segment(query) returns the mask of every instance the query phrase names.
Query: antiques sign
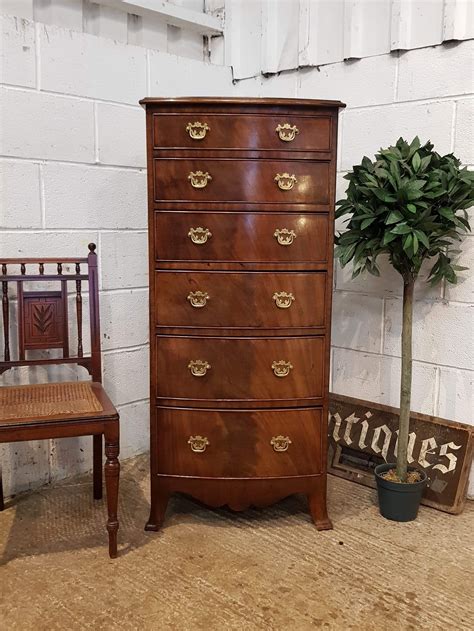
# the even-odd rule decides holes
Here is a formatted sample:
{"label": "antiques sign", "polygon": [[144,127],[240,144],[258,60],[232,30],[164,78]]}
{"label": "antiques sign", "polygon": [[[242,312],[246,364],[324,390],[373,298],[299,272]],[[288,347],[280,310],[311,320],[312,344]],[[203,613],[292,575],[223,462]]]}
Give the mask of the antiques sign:
{"label": "antiques sign", "polygon": [[[375,488],[373,468],[382,462],[396,462],[399,409],[338,395],[330,394],[328,435],[328,472]],[[474,428],[468,425],[417,413],[411,413],[408,455],[409,464],[425,471],[428,476],[428,485],[422,500],[423,504],[451,513],[460,513],[464,506],[472,457],[474,437]]]}

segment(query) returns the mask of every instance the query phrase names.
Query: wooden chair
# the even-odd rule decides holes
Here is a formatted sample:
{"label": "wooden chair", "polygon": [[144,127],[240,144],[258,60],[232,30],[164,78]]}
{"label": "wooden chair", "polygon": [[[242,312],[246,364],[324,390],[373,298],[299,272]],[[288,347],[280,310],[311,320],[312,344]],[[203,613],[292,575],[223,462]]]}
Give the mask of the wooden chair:
{"label": "wooden chair", "polygon": [[[0,442],[27,441],[89,435],[93,435],[93,495],[95,499],[102,499],[102,435],[105,439],[105,473],[108,515],[106,527],[109,535],[109,555],[114,559],[117,555],[117,533],[119,525],[117,515],[119,475],[119,416],[101,385],[102,375],[101,366],[99,304],[96,245],[90,243],[88,258],[0,259],[1,271],[3,328],[4,338],[4,361],[0,361],[0,375],[9,369],[22,366],[50,366],[56,364],[75,364],[86,367],[93,381],[77,381],[0,387]],[[70,356],[68,317],[68,286],[75,283],[75,305],[77,328],[77,355]],[[82,328],[83,312],[83,285],[87,280],[89,291],[91,350],[90,356],[84,356]],[[18,359],[11,359],[10,342],[10,319],[15,303],[9,296],[9,285],[17,285]],[[58,281],[61,290],[27,291],[24,283]],[[59,348],[63,357],[45,357],[25,359],[28,352]],[[4,509],[2,481],[0,469],[0,510]],[[27,267],[34,266],[36,273],[27,273]],[[71,266],[73,273],[64,270],[62,266]],[[80,270],[87,265],[87,274]],[[49,272],[52,265],[55,273]]]}

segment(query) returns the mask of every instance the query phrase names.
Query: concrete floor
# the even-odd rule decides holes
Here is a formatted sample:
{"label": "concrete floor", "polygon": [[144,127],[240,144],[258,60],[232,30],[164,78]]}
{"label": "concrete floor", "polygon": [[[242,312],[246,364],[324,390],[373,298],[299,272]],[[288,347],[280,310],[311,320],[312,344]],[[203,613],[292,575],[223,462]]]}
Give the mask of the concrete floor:
{"label": "concrete floor", "polygon": [[143,532],[148,508],[148,461],[143,456],[124,463],[120,502],[120,557],[113,562],[107,556],[104,502],[92,502],[90,476],[79,478],[14,499],[0,516],[0,629],[25,631],[102,629],[179,630],[302,630],[318,628],[339,630],[453,630],[458,631],[474,629],[474,599],[473,502],[461,516],[452,516],[422,507],[418,521],[400,525],[380,518],[372,490],[330,476],[329,487],[330,513],[336,528],[319,534],[310,522],[304,498],[292,497],[271,508],[236,514],[226,510],[209,510],[188,499],[175,498],[170,506],[165,526],[159,534]]}

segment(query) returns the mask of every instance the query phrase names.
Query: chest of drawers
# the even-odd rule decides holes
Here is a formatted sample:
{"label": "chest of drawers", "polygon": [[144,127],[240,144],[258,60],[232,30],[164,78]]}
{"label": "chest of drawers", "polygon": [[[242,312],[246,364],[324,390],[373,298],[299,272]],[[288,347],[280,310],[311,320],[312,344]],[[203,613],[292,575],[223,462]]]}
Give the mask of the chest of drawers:
{"label": "chest of drawers", "polygon": [[242,510],[251,505],[264,506],[297,492],[308,496],[310,512],[318,529],[332,528],[326,509],[326,446],[331,310],[333,221],[338,109],[344,105],[336,101],[195,98],[157,99],[143,99],[147,120],[150,288],[151,406],[151,510],[146,529],[157,530],[163,521],[169,497],[175,492],[186,493],[209,505]]}

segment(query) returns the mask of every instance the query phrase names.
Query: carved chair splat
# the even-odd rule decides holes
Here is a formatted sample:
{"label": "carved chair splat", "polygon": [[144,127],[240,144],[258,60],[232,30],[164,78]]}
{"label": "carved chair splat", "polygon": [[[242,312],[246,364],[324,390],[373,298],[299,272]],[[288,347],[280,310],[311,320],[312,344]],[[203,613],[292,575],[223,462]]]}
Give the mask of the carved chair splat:
{"label": "carved chair splat", "polygon": [[[0,375],[11,369],[26,366],[47,366],[65,364],[75,364],[85,367],[91,376],[92,381],[55,382],[17,386],[6,385],[0,387],[0,442],[26,441],[88,435],[93,435],[93,495],[96,500],[102,498],[102,449],[104,436],[106,461],[104,469],[106,484],[108,516],[109,553],[112,558],[117,557],[117,533],[119,525],[117,517],[119,474],[119,416],[102,386],[98,278],[96,247],[91,242],[87,258],[82,258],[0,259],[1,273],[3,336],[3,361],[0,360]],[[77,346],[71,356],[68,314],[68,288],[75,287],[75,319],[77,330]],[[85,355],[83,345],[83,283],[87,283],[89,292],[90,354]],[[17,314],[18,346],[16,360],[12,347],[10,335],[14,320],[12,316],[15,305]],[[26,290],[25,283],[59,282],[60,289]],[[61,357],[32,357],[30,353],[59,349]],[[9,299],[9,285],[16,285],[16,301]],[[0,468],[0,511],[4,508],[2,480]],[[51,265],[56,267],[55,274],[47,270]],[[32,266],[37,273],[28,273]],[[70,265],[74,273],[67,273]]]}

